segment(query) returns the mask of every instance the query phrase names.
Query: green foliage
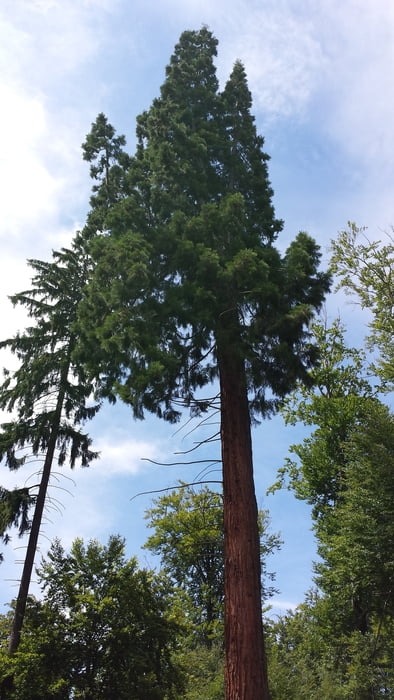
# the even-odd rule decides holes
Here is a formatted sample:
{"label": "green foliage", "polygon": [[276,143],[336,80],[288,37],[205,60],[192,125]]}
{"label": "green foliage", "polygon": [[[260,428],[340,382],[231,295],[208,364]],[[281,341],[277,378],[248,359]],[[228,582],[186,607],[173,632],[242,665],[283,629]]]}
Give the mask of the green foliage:
{"label": "green foliage", "polygon": [[43,601],[30,601],[27,611],[25,632],[17,653],[10,659],[4,650],[1,656],[2,674],[14,671],[14,697],[19,699],[76,698],[154,700],[176,698],[181,688],[181,677],[171,658],[178,631],[177,624],[169,619],[165,583],[148,570],[139,570],[135,559],[125,560],[123,539],[112,536],[105,547],[92,540],[86,546],[81,539],[74,542],[69,553],[65,552],[59,541],[55,541],[38,571],[44,594]]}
{"label": "green foliage", "polygon": [[362,308],[370,310],[372,314],[372,320],[370,326],[372,332],[369,338],[370,346],[376,346],[380,352],[380,358],[376,370],[380,375],[384,383],[391,387],[394,379],[394,312],[394,240],[391,232],[386,234],[386,241],[369,241],[365,233],[366,228],[359,228],[353,223],[349,222],[348,229],[341,232],[336,240],[332,242],[332,270],[339,278],[339,287],[343,287],[348,294],[356,295]]}
{"label": "green foliage", "polygon": [[68,449],[70,465],[74,466],[76,459],[81,459],[84,466],[96,455],[89,450],[90,439],[74,429],[74,425],[81,423],[95,415],[99,406],[88,406],[87,402],[92,390],[83,368],[72,363],[71,356],[75,343],[73,328],[76,315],[76,307],[81,298],[90,270],[90,262],[81,242],[78,238],[70,248],[53,253],[53,261],[49,263],[31,259],[29,263],[35,272],[32,290],[13,295],[12,302],[26,307],[35,324],[13,338],[1,342],[1,347],[9,348],[17,357],[20,362],[19,368],[13,373],[8,373],[0,389],[0,405],[3,410],[17,411],[17,418],[10,423],[3,424],[0,439],[0,456],[10,468],[18,468],[23,462],[23,455],[20,459],[15,451],[31,444],[31,452],[36,456],[47,449],[58,392],[64,393],[62,412],[64,417],[58,431],[59,465],[65,462]]}
{"label": "green foliage", "polygon": [[296,390],[283,402],[282,411],[287,423],[293,425],[298,421],[315,428],[310,436],[306,438],[302,444],[291,446],[290,451],[297,459],[287,459],[285,467],[279,470],[279,480],[272,489],[282,486],[288,479],[288,484],[298,498],[306,500],[313,505],[313,515],[316,522],[324,521],[338,501],[344,488],[343,478],[346,461],[343,451],[343,446],[352,431],[369,412],[374,402],[374,391],[366,376],[364,352],[346,346],[343,326],[337,319],[330,329],[320,322],[313,323],[312,329],[319,352],[319,364],[309,372],[310,380],[309,385],[299,383]]}
{"label": "green foliage", "polygon": [[[76,316],[76,307],[82,295],[90,270],[89,259],[80,239],[76,239],[71,248],[53,253],[53,261],[48,263],[30,259],[29,264],[35,272],[32,289],[13,295],[12,303],[26,307],[35,324],[12,338],[1,342],[1,347],[10,349],[19,359],[19,368],[13,372],[6,372],[4,381],[0,388],[0,408],[15,414],[14,420],[2,424],[0,435],[0,457],[10,469],[20,469],[30,454],[44,459],[54,439],[57,450],[57,461],[60,466],[67,462],[73,467],[78,459],[84,467],[98,455],[91,450],[91,439],[79,429],[81,424],[95,415],[100,406],[87,404],[92,388],[82,367],[72,362],[71,355],[76,342],[73,327]],[[2,499],[3,525],[7,528],[20,518],[20,535],[30,528],[27,516],[28,509],[35,501],[34,496],[17,491]],[[5,512],[11,504],[16,505],[15,517]]]}
{"label": "green foliage", "polygon": [[116,132],[104,114],[100,113],[95,121],[91,126],[91,130],[82,146],[83,158],[91,164],[90,171],[90,176],[97,184],[92,185],[92,195],[90,202],[92,208],[88,216],[88,220],[83,232],[85,238],[95,235],[97,231],[102,231],[104,218],[110,206],[121,197],[127,188],[125,177],[126,170],[129,164],[129,157],[123,149],[126,142],[124,135],[116,136]]}
{"label": "green foliage", "polygon": [[224,700],[224,657],[222,644],[215,643],[209,647],[202,645],[191,647],[187,645],[181,648],[176,657],[178,662],[182,665],[185,670],[186,675],[185,680],[185,687],[179,700],[201,700],[201,698],[208,700]]}
{"label": "green foliage", "polygon": [[307,234],[300,234],[282,257],[273,244],[283,222],[275,219],[267,170],[268,159],[250,113],[251,99],[242,65],[237,61],[223,92],[219,93],[213,60],[218,42],[206,28],[183,33],[168,66],[160,97],[137,119],[137,153],[130,161],[125,178],[128,186],[109,209],[103,228],[107,233],[92,242],[92,254],[97,266],[87,296],[79,308],[81,337],[80,356],[88,364],[94,377],[100,376],[102,393],[114,399],[117,395],[132,406],[136,417],[142,418],[145,409],[174,422],[179,417],[179,403],[194,407],[195,392],[218,376],[217,343],[232,344],[235,353],[243,358],[250,392],[250,412],[256,415],[269,413],[277,405],[275,395],[284,396],[315,359],[315,350],[308,341],[306,329],[315,309],[319,308],[329,285],[328,276],[317,271],[320,257],[316,244]]}
{"label": "green foliage", "polygon": [[9,540],[8,530],[12,527],[17,527],[20,537],[28,531],[30,527],[29,511],[35,500],[35,496],[30,494],[29,488],[25,487],[21,488],[16,488],[10,491],[0,487],[0,536],[6,544]]}
{"label": "green foliage", "polygon": [[331,624],[333,611],[325,598],[312,594],[295,611],[282,617],[276,622],[272,622],[267,630],[267,642],[271,691],[273,700],[282,700],[286,697],[290,700],[369,700],[382,697],[387,698],[394,697],[394,667],[393,620],[388,620],[384,628],[375,626],[365,635],[356,631],[346,634],[338,629],[333,635]]}
{"label": "green foliage", "polygon": [[153,507],[147,511],[146,516],[154,532],[148,539],[144,547],[161,556],[162,570],[184,591],[188,594],[190,615],[194,625],[196,638],[209,644],[214,636],[222,616],[224,590],[223,575],[223,510],[220,494],[212,491],[206,487],[198,491],[181,483],[180,488],[162,496],[155,501]]}
{"label": "green foliage", "polygon": [[[212,645],[213,640],[220,644],[222,639],[223,602],[224,598],[224,552],[223,507],[221,495],[205,487],[198,491],[181,483],[179,488],[158,498],[146,514],[150,528],[154,531],[143,546],[161,557],[162,570],[187,595],[181,598],[181,605],[188,610],[187,616],[192,625],[191,633],[192,645],[199,644]],[[280,544],[279,536],[268,532],[269,522],[268,513],[260,510],[259,517],[264,598],[272,595],[275,590],[266,581],[274,579],[274,575],[267,572],[266,559]]]}
{"label": "green foliage", "polygon": [[324,562],[317,567],[317,583],[334,600],[338,617],[344,608],[352,626],[364,633],[374,624],[384,624],[387,618],[394,618],[394,608],[392,591],[394,576],[394,459],[393,451],[394,437],[394,417],[386,406],[375,402],[363,420],[352,433],[343,448],[346,469],[343,494],[331,519],[331,532],[323,537],[319,549]]}
{"label": "green foliage", "polygon": [[346,346],[342,325],[337,320],[331,329],[316,323],[314,330],[320,350],[320,365],[311,371],[312,387],[302,387],[287,400],[284,410],[286,420],[290,423],[300,420],[314,429],[302,444],[291,447],[298,460],[288,460],[277,486],[287,482],[298,498],[303,498],[313,505],[312,513],[320,558],[315,567],[315,580],[323,595],[311,598],[293,614],[283,618],[273,629],[270,650],[273,698],[315,698],[362,699],[392,696],[394,692],[393,661],[393,595],[394,565],[392,553],[394,549],[394,463],[393,459],[394,417],[386,406],[379,401],[365,374],[363,354]]}

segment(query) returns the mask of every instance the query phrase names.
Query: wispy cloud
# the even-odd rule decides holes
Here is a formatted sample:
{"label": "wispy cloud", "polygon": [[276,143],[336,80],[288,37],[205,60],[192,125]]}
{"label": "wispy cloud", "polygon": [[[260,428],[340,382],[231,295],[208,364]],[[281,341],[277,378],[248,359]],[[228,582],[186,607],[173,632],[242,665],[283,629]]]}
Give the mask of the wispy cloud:
{"label": "wispy cloud", "polygon": [[244,63],[253,95],[255,107],[266,120],[275,117],[296,118],[303,113],[318,83],[325,61],[321,46],[310,22],[301,14],[293,13],[283,4],[266,3],[263,7],[257,5],[249,11],[243,3],[239,3],[236,13],[232,13],[223,28],[224,39],[220,49],[224,56],[219,59],[219,64],[223,63],[225,70],[220,74],[228,74],[235,59],[240,59]]}
{"label": "wispy cloud", "polygon": [[10,238],[23,232],[29,227],[36,225],[41,218],[53,215],[57,205],[57,198],[60,182],[49,170],[44,161],[43,154],[48,134],[48,117],[43,104],[37,97],[33,97],[6,85],[0,85],[0,102],[4,106],[0,113],[0,150],[1,154],[0,187],[2,194],[2,222],[0,226],[0,236],[4,237],[6,246]]}
{"label": "wispy cloud", "polygon": [[[89,468],[77,468],[72,472],[65,468],[58,468],[55,463],[54,468],[55,476],[53,482],[55,489],[63,479],[69,479],[79,486],[89,481],[93,471],[95,484],[99,482],[105,483],[115,476],[134,476],[148,469],[146,460],[156,460],[166,450],[160,441],[152,441],[133,439],[126,436],[120,437],[116,430],[109,430],[106,435],[94,441],[92,448],[100,453],[98,459],[94,460]],[[25,466],[16,471],[4,470],[1,484],[7,488],[17,486],[21,487],[39,481],[39,471],[42,465],[42,459],[28,459]]]}
{"label": "wispy cloud", "polygon": [[157,459],[161,451],[160,444],[154,441],[150,442],[143,440],[135,440],[128,438],[119,440],[118,436],[108,434],[107,437],[96,440],[93,448],[100,452],[100,459],[95,462],[94,471],[101,478],[108,479],[115,475],[134,475],[146,469],[146,463],[142,460],[151,459]]}
{"label": "wispy cloud", "polygon": [[291,601],[273,598],[268,600],[267,604],[270,608],[267,613],[268,617],[275,617],[286,614],[289,611],[293,612],[298,608],[299,603],[295,603]]}
{"label": "wispy cloud", "polygon": [[106,12],[116,10],[117,2],[112,5],[104,0],[94,4],[75,0],[65,3],[55,0],[22,0],[17,3],[6,0],[0,9],[0,63],[1,67],[0,98],[3,107],[0,116],[0,151],[1,155],[0,184],[2,195],[2,215],[0,233],[6,247],[12,248],[12,238],[23,238],[25,246],[31,245],[31,251],[39,252],[48,247],[45,240],[69,218],[71,230],[77,211],[87,208],[89,186],[80,153],[80,144],[89,127],[91,116],[95,114],[95,100],[99,100],[97,82],[90,103],[83,99],[86,94],[82,77],[109,38],[105,33]]}

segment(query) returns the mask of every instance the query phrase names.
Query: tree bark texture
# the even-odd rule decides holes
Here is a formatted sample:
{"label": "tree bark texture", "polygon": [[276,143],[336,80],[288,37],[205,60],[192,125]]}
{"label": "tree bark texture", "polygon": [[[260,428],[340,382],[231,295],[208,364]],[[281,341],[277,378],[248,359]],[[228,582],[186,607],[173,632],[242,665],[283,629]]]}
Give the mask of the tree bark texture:
{"label": "tree bark texture", "polygon": [[231,344],[226,347],[218,347],[221,396],[221,436],[223,471],[225,582],[225,678],[226,700],[269,700],[269,694],[262,622],[260,548],[258,525],[258,515],[254,485],[250,418],[244,360],[231,353]]}
{"label": "tree bark texture", "polygon": [[59,391],[51,428],[51,434],[49,440],[34,512],[20,584],[15,609],[12,628],[9,643],[9,654],[12,655],[16,652],[19,646],[27,602],[35,556],[37,549],[39,535],[41,527],[47,492],[58,436],[65,394],[64,384],[68,373],[69,365],[63,368],[61,379],[61,387]]}

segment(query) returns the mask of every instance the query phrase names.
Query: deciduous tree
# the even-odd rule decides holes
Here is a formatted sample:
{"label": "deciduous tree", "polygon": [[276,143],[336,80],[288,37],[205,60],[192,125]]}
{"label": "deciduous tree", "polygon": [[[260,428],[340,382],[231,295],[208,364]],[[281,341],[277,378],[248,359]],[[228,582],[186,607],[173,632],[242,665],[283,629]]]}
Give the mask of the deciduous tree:
{"label": "deciduous tree", "polygon": [[[193,624],[195,642],[209,645],[216,640],[222,645],[224,588],[224,551],[223,502],[221,494],[206,487],[197,490],[182,483],[178,489],[159,497],[146,513],[149,527],[153,530],[144,547],[160,556],[162,569],[178,587],[185,591],[191,602],[189,616]],[[279,537],[268,532],[269,523],[268,512],[259,511],[260,542],[261,560],[263,572],[263,594],[266,598],[273,592],[270,583],[275,576],[267,572],[266,559],[280,544]]]}
{"label": "deciduous tree", "polygon": [[[313,507],[312,514],[320,559],[315,566],[315,581],[323,594],[319,602],[308,607],[307,613],[314,622],[309,631],[326,640],[318,666],[325,668],[327,684],[331,678],[325,695],[320,685],[321,677],[315,668],[312,675],[317,684],[310,697],[371,698],[392,691],[391,667],[393,655],[391,635],[394,616],[392,597],[394,574],[392,551],[394,546],[393,505],[394,465],[393,461],[394,419],[388,408],[378,398],[365,373],[365,359],[360,351],[346,346],[343,327],[337,321],[331,329],[316,323],[314,329],[320,348],[321,364],[311,372],[314,380],[311,388],[301,387],[287,402],[284,415],[291,424],[299,420],[314,428],[310,436],[291,449],[296,458],[288,461],[281,474],[298,498],[306,499]],[[301,665],[305,662],[301,645],[296,654]]]}
{"label": "deciduous tree", "polygon": [[371,333],[369,337],[369,344],[380,351],[380,358],[376,369],[383,380],[391,389],[394,381],[394,243],[393,232],[385,234],[385,240],[369,240],[366,233],[366,229],[357,227],[354,223],[349,223],[348,229],[341,232],[336,240],[332,241],[332,269],[339,278],[339,287],[345,288],[346,294],[355,295],[355,303],[360,303],[362,308],[367,309],[372,313],[372,319],[370,323]]}
{"label": "deciduous tree", "polygon": [[111,536],[106,547],[93,540],[86,544],[80,539],[75,540],[70,551],[66,552],[59,541],[54,542],[38,571],[43,593],[42,601],[30,600],[27,610],[26,627],[18,652],[10,659],[4,651],[0,656],[2,674],[7,674],[12,669],[15,687],[13,697],[23,700],[45,700],[75,697],[98,700],[122,699],[155,700],[178,698],[182,685],[182,678],[171,658],[178,630],[175,622],[169,619],[165,583],[151,571],[139,569],[135,558],[125,559],[124,542],[120,537]]}

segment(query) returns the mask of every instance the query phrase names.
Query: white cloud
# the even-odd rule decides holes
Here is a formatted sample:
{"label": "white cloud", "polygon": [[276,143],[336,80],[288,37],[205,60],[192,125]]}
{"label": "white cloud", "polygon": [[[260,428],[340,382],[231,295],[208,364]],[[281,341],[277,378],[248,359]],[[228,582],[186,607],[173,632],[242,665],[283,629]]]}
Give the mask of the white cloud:
{"label": "white cloud", "polygon": [[297,608],[300,603],[295,603],[291,601],[278,599],[273,599],[266,600],[266,603],[269,608],[266,613],[266,617],[276,619],[280,616],[285,615],[289,612],[294,612]]}
{"label": "white cloud", "polygon": [[394,5],[386,0],[366,0],[361,4],[353,0],[342,3],[324,3],[316,8],[314,23],[315,29],[328,62],[328,68],[325,72],[318,92],[328,110],[321,109],[321,117],[330,132],[350,155],[373,168],[373,177],[387,167],[393,172],[394,141],[392,126],[394,115],[394,87],[391,75],[394,64],[394,45],[392,40],[394,29]]}
{"label": "white cloud", "polygon": [[244,62],[254,101],[254,110],[263,122],[275,120],[279,129],[286,128],[286,121],[303,120],[336,142],[344,154],[354,160],[354,179],[361,178],[361,167],[370,167],[369,182],[378,179],[380,186],[389,176],[391,184],[394,170],[394,133],[392,127],[394,115],[394,85],[391,76],[394,65],[394,5],[388,0],[366,0],[361,4],[356,0],[334,3],[329,0],[295,2],[288,0],[279,3],[268,0],[263,3],[251,0],[235,0],[230,3],[212,3],[210,18],[215,23],[211,27],[220,40],[218,60],[220,78],[222,83],[226,80],[235,59],[239,58]]}
{"label": "white cloud", "polygon": [[160,453],[160,445],[154,441],[150,442],[142,440],[136,440],[127,438],[122,440],[115,432],[113,434],[94,441],[94,449],[100,452],[100,457],[94,464],[94,471],[102,478],[109,479],[115,474],[122,475],[134,475],[147,468],[144,459],[156,459]]}
{"label": "white cloud", "polygon": [[268,604],[274,609],[289,610],[295,610],[299,604],[300,603],[295,603],[291,601],[273,598],[269,600]]}
{"label": "white cloud", "polygon": [[[81,160],[80,145],[89,127],[93,106],[86,101],[80,102],[78,92],[83,89],[78,74],[99,51],[106,12],[111,6],[106,0],[97,3],[93,13],[91,3],[74,0],[67,3],[57,1],[21,0],[15,3],[5,0],[0,9],[0,99],[2,106],[0,113],[0,186],[2,205],[0,225],[1,256],[0,261],[0,296],[2,311],[2,338],[16,331],[25,315],[21,309],[13,309],[4,296],[28,288],[31,272],[24,262],[27,257],[49,258],[51,249],[68,244],[76,227],[76,219],[83,219],[88,203],[90,188],[86,166]],[[78,86],[77,93],[73,93],[74,85]]]}
{"label": "white cloud", "polygon": [[276,116],[295,118],[303,112],[318,82],[325,60],[318,39],[314,34],[312,24],[302,16],[289,12],[289,8],[282,5],[268,3],[262,7],[251,10],[247,8],[245,3],[240,3],[236,12],[231,14],[224,29],[224,43],[219,45],[219,64],[224,61],[225,69],[224,74],[228,75],[235,60],[240,59],[244,63],[255,106],[266,119]]}
{"label": "white cloud", "polygon": [[[98,0],[93,4],[84,0],[70,0],[66,3],[61,0],[5,0],[2,4],[2,17],[7,51],[25,72],[27,78],[32,78],[34,83],[38,79],[45,84],[60,80],[69,73],[75,72],[78,68],[97,53],[105,33],[105,21],[107,17],[107,11],[115,11],[118,1],[110,3],[106,0]],[[8,31],[18,39],[16,43],[7,39]]]}
{"label": "white cloud", "polygon": [[2,106],[0,117],[0,184],[2,195],[2,218],[0,235],[8,239],[13,235],[23,235],[25,245],[29,237],[39,236],[39,247],[44,243],[45,237],[59,225],[59,218],[68,218],[72,206],[71,219],[88,206],[89,188],[86,166],[82,163],[80,145],[96,112],[96,100],[100,99],[100,80],[98,76],[89,100],[83,76],[111,39],[106,24],[109,12],[115,12],[118,2],[79,0],[69,0],[66,4],[60,0],[5,0],[0,9],[0,98]]}
{"label": "white cloud", "polygon": [[[57,488],[62,479],[69,479],[77,484],[84,484],[92,478],[92,471],[94,475],[95,485],[99,482],[104,484],[114,476],[134,476],[148,469],[146,459],[156,460],[164,449],[159,441],[138,440],[126,437],[122,437],[114,431],[94,440],[92,449],[99,452],[101,456],[92,462],[89,468],[77,468],[72,473],[67,467],[59,468],[54,464],[53,471],[55,475],[53,481],[54,487]],[[11,472],[5,469],[2,478],[2,485],[6,488],[17,486],[21,487],[33,482],[36,483],[35,477],[42,465],[42,459],[28,463],[17,471]]]}
{"label": "white cloud", "polygon": [[6,242],[13,236],[22,233],[26,228],[35,226],[40,218],[50,216],[55,212],[60,183],[49,171],[43,160],[44,143],[48,133],[47,117],[44,106],[38,99],[14,91],[8,86],[0,84],[0,102],[4,106],[0,113],[0,189],[2,193],[2,223],[0,227],[0,235],[5,237]]}

